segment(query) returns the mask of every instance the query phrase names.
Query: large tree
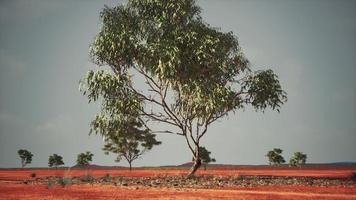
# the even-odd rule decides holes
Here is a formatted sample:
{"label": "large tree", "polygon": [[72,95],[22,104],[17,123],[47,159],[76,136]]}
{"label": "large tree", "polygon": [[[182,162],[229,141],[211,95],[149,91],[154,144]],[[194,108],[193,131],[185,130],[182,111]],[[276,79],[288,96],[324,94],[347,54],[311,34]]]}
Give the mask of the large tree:
{"label": "large tree", "polygon": [[146,128],[142,129],[142,125],[141,122],[134,121],[128,124],[127,122],[127,127],[119,132],[115,132],[111,134],[107,134],[104,140],[106,144],[103,149],[107,155],[110,152],[117,154],[117,159],[114,161],[118,162],[124,159],[128,162],[130,171],[131,171],[132,167],[132,162],[137,159],[141,157],[144,153],[151,149],[154,145],[158,145],[162,143],[155,139],[155,134],[150,133],[150,130]]}
{"label": "large tree", "polygon": [[29,151],[25,149],[22,149],[18,150],[18,155],[19,155],[21,160],[21,164],[22,168],[26,166],[26,165],[31,163],[32,161],[33,154]]}
{"label": "large tree", "polygon": [[[231,112],[241,109],[247,105],[251,105],[257,110],[263,110],[269,107],[277,111],[286,99],[286,94],[282,89],[277,77],[272,70],[261,70],[253,72],[249,63],[242,52],[237,39],[232,32],[224,32],[212,27],[203,21],[200,14],[201,9],[196,4],[194,0],[177,0],[173,1],[153,0],[128,0],[127,4],[114,7],[105,7],[101,12],[102,27],[91,47],[90,53],[93,60],[98,66],[108,66],[110,70],[89,71],[87,75],[82,82],[82,92],[92,101],[102,100],[102,109],[96,116],[92,123],[91,130],[103,135],[110,134],[111,130],[122,131],[128,121],[135,120],[139,121],[153,133],[166,133],[179,135],[184,138],[194,158],[194,164],[189,175],[194,174],[201,164],[199,146],[201,139],[207,132],[209,125]],[[168,126],[156,126],[155,122],[159,122]],[[143,87],[138,80],[142,80],[147,85]]]}

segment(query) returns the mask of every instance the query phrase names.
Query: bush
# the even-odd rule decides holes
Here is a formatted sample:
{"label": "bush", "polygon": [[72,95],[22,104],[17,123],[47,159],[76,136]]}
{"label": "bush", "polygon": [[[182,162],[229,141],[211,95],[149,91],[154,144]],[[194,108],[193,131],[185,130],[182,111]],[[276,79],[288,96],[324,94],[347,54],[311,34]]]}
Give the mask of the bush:
{"label": "bush", "polygon": [[246,178],[247,177],[243,175],[239,175],[237,178],[237,180],[245,180]]}
{"label": "bush", "polygon": [[82,183],[83,182],[91,183],[94,182],[95,178],[94,180],[94,177],[89,174],[86,175],[81,178]]}
{"label": "bush", "polygon": [[107,174],[101,179],[105,182],[111,182],[112,180],[112,178],[110,174]]}
{"label": "bush", "polygon": [[356,181],[356,173],[355,172],[351,174],[351,181],[352,179],[355,183]]}
{"label": "bush", "polygon": [[32,178],[34,178],[38,175],[34,172],[30,174],[31,179]]}
{"label": "bush", "polygon": [[51,179],[49,179],[47,183],[47,189],[48,189],[52,188],[55,184],[55,181]]}
{"label": "bush", "polygon": [[61,178],[58,180],[58,184],[62,186],[63,187],[67,186],[65,185],[70,185],[71,183],[71,179],[69,178],[63,177],[65,178]]}

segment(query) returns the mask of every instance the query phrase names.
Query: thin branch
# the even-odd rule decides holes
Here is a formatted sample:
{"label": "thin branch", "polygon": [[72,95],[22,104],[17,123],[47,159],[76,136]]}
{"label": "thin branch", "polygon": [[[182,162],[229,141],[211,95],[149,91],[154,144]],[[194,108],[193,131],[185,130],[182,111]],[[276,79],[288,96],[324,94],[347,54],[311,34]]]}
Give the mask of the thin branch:
{"label": "thin branch", "polygon": [[163,106],[162,106],[164,110],[171,119],[181,126],[182,126],[182,124],[178,117],[172,112],[174,111],[171,111],[167,104],[165,99],[167,94],[167,91],[168,87],[164,87],[166,88],[162,90],[162,87],[160,87],[160,93],[159,93],[161,97],[161,101]]}
{"label": "thin branch", "polygon": [[[159,86],[155,81],[154,81],[152,77],[148,76],[147,73],[145,73],[143,69],[139,67],[135,67],[135,65],[133,68],[146,78],[147,81],[150,82],[155,85],[158,90]],[[151,88],[154,90],[157,90],[152,86]]]}
{"label": "thin branch", "polygon": [[152,133],[166,133],[178,135],[184,136],[184,134],[182,133],[169,131],[167,130],[163,131],[152,131]]}
{"label": "thin branch", "polygon": [[162,118],[161,119],[162,115],[158,115],[154,113],[148,113],[145,111],[143,110],[145,109],[140,109],[140,112],[141,110],[143,116],[146,116],[152,119],[153,120],[163,122],[171,125],[176,126],[179,128],[181,127],[175,123],[171,122],[169,118]]}

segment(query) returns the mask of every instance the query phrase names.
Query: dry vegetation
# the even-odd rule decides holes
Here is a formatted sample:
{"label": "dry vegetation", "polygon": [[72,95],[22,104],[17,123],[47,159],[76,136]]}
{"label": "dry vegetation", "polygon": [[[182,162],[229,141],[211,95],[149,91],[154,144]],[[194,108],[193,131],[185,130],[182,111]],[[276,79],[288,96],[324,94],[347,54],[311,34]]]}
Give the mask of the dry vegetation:
{"label": "dry vegetation", "polygon": [[0,200],[11,199],[49,199],[53,200],[66,199],[186,199],[214,199],[218,198],[227,199],[356,199],[356,182],[352,175],[356,169],[325,169],[321,170],[311,169],[245,169],[220,169],[200,170],[197,177],[187,179],[184,175],[186,171],[170,169],[165,170],[151,169],[129,171],[122,169],[112,169],[104,170],[100,169],[82,170],[77,169],[73,170],[0,170]]}

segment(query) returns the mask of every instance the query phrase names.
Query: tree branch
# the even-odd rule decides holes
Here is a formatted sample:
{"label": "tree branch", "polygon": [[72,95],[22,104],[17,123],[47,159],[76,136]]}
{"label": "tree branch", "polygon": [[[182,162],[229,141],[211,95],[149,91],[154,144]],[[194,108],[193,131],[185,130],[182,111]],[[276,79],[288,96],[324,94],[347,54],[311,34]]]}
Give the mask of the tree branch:
{"label": "tree branch", "polygon": [[184,136],[184,134],[182,133],[169,131],[167,130],[163,131],[152,131],[152,133],[166,133],[178,135]]}

